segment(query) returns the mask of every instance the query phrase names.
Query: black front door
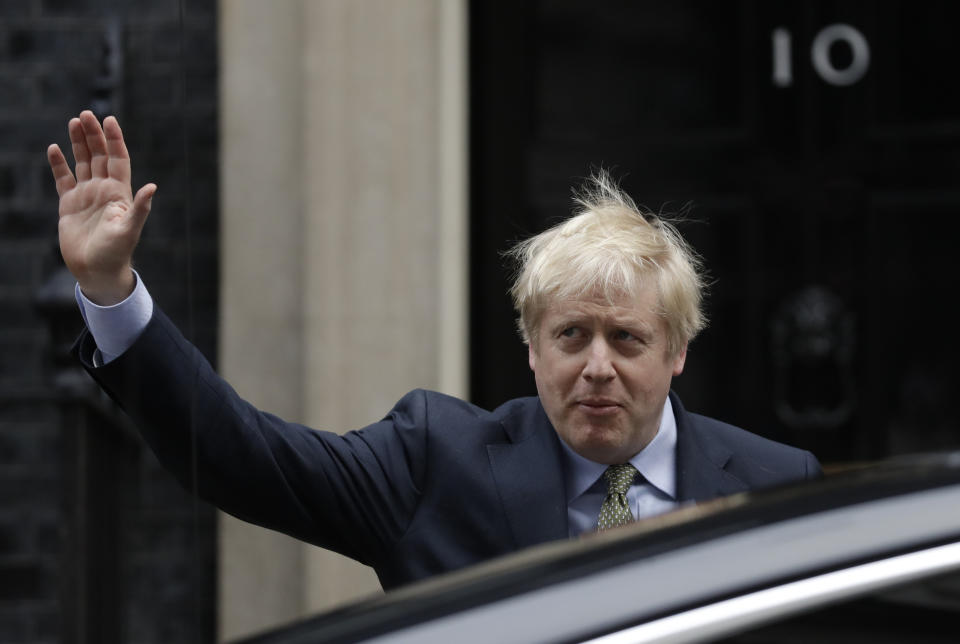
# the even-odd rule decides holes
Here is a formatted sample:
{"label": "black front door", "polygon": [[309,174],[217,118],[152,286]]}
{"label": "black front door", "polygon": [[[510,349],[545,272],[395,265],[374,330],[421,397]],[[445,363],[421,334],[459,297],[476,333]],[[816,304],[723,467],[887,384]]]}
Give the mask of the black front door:
{"label": "black front door", "polygon": [[471,9],[472,209],[472,400],[486,407],[535,391],[506,291],[510,278],[499,255],[513,240],[541,230],[570,212],[570,189],[597,167],[608,168],[635,199],[652,210],[683,214],[681,230],[705,259],[712,283],[706,307],[712,324],[690,347],[686,371],[674,384],[688,408],[815,451],[824,462],[840,462],[960,444],[960,424],[952,402],[958,346],[952,309],[958,282],[952,260],[957,251],[954,221],[960,212],[960,102],[954,67],[960,58],[953,17],[959,13],[951,2],[549,1],[527,3],[474,2]]}

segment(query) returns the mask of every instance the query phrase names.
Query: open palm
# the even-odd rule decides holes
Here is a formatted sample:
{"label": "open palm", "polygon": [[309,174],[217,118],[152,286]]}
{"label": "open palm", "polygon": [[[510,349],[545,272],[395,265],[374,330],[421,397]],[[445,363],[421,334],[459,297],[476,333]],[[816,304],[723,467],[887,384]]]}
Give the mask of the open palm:
{"label": "open palm", "polygon": [[68,126],[76,167],[73,173],[58,145],[51,145],[48,150],[48,158],[60,197],[59,212],[59,238],[61,251],[67,266],[89,298],[102,304],[111,304],[126,297],[133,288],[132,256],[150,208],[150,202],[157,187],[153,184],[144,185],[134,197],[132,192],[130,161],[121,130],[115,118],[107,116],[102,127],[92,112],[86,111],[77,118],[72,119]]}

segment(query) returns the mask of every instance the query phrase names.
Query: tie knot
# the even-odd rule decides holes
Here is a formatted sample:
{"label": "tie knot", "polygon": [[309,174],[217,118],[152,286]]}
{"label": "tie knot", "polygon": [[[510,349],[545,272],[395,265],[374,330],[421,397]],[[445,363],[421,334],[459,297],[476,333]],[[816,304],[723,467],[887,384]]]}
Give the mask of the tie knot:
{"label": "tie knot", "polygon": [[633,465],[629,463],[614,465],[609,466],[603,475],[608,487],[608,494],[625,494],[630,487],[634,479],[638,472]]}

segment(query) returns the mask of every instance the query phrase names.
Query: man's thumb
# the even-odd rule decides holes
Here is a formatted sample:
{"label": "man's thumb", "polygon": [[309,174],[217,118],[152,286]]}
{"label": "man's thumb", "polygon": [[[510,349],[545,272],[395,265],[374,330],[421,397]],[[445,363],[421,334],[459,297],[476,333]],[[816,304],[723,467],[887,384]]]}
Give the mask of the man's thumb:
{"label": "man's thumb", "polygon": [[134,217],[140,220],[141,225],[150,212],[152,204],[152,199],[157,190],[156,184],[150,183],[140,188],[134,197],[133,208],[133,213]]}

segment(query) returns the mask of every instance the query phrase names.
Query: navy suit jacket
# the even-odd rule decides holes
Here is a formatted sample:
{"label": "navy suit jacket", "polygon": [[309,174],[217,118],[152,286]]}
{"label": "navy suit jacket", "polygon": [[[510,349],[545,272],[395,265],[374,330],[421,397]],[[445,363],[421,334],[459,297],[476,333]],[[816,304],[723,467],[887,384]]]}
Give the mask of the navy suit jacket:
{"label": "navy suit jacket", "polygon": [[[93,377],[131,416],[162,463],[190,490],[237,517],[341,553],[373,567],[385,589],[478,562],[525,547],[569,536],[561,444],[537,397],[512,400],[491,412],[442,394],[420,390],[409,392],[381,421],[344,435],[310,429],[259,411],[239,397],[157,307],[143,335],[121,357],[97,369],[91,360],[96,346],[88,332],[81,335],[74,350]],[[764,439],[733,426],[685,411],[677,395],[670,393],[677,424],[677,476],[679,501],[700,501],[734,493],[820,476],[819,464],[810,453]],[[198,463],[194,482],[191,464],[194,453]]]}

